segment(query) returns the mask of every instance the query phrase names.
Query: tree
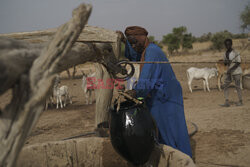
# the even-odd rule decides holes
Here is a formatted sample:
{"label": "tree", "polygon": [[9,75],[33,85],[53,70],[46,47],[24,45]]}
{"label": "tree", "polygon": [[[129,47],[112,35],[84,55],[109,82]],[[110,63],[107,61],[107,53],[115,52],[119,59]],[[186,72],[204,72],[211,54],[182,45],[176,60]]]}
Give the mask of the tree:
{"label": "tree", "polygon": [[155,40],[155,37],[154,36],[150,36],[148,37],[149,41],[149,42],[153,42],[154,44]]}
{"label": "tree", "polygon": [[250,3],[245,7],[244,11],[241,12],[240,18],[242,23],[241,26],[242,29],[244,30],[248,29],[246,30],[250,30]]}
{"label": "tree", "polygon": [[193,48],[192,44],[193,40],[192,34],[190,33],[188,34],[184,34],[183,39],[182,47],[188,49],[192,49]]}
{"label": "tree", "polygon": [[162,48],[162,47],[161,43],[157,40],[156,41],[154,36],[150,36],[148,37],[149,41],[150,42],[151,42],[157,45]]}
{"label": "tree", "polygon": [[187,28],[184,26],[179,26],[181,27],[173,28],[172,33],[168,34],[164,36],[163,37],[162,43],[167,44],[168,47],[168,51],[172,54],[175,50],[177,52],[180,47],[189,49],[192,48],[192,44],[194,40],[194,39],[191,33],[187,33]]}
{"label": "tree", "polygon": [[178,51],[178,50],[180,47],[180,42],[178,38],[175,34],[171,33],[169,34],[168,34],[164,36],[163,37],[162,43],[165,44],[167,44],[168,48],[168,50],[170,53],[171,55],[174,51]]}
{"label": "tree", "polygon": [[183,39],[183,35],[187,33],[187,28],[184,26],[180,26],[182,27],[173,28],[172,32],[180,39],[178,40],[182,40]]}
{"label": "tree", "polygon": [[195,39],[199,42],[205,42],[210,41],[212,37],[212,33],[210,32],[206,33],[208,34],[205,33],[199,37],[198,37]]}
{"label": "tree", "polygon": [[249,37],[247,36],[249,35],[245,33],[241,33],[239,34],[233,34],[232,38],[235,39],[241,39]]}
{"label": "tree", "polygon": [[184,26],[180,26],[182,27],[173,28],[172,33],[173,31],[173,34],[177,37],[180,42],[180,44],[183,48],[183,44],[184,36],[187,32],[187,28]]}
{"label": "tree", "polygon": [[224,43],[225,39],[230,38],[232,38],[232,34],[226,30],[220,32],[218,32],[213,35],[211,39],[212,43],[212,49],[216,49],[220,51],[220,50],[224,48]]}

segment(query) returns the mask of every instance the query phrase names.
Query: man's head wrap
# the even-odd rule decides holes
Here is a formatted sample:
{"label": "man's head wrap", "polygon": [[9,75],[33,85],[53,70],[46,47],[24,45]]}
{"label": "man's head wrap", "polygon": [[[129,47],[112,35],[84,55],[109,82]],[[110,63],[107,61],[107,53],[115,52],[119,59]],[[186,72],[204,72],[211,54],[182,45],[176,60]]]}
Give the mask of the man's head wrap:
{"label": "man's head wrap", "polygon": [[128,38],[129,36],[134,38],[140,43],[143,45],[145,44],[145,40],[147,40],[147,36],[148,34],[147,30],[142,27],[138,26],[131,26],[127,27],[125,31],[125,35],[127,36],[127,39],[130,39]]}
{"label": "man's head wrap", "polygon": [[[149,39],[147,37],[148,33],[146,29],[142,27],[138,26],[129,26],[131,27],[127,27],[125,31],[125,35],[128,37],[129,36],[133,36],[137,41],[143,45],[144,45],[144,50],[141,55],[141,61],[144,61],[145,57],[145,52],[146,48],[149,44]],[[141,71],[144,64],[141,64],[140,67],[140,71]]]}
{"label": "man's head wrap", "polygon": [[126,28],[125,33],[126,36],[139,36],[137,35],[141,36],[139,35],[147,36],[148,34],[147,30],[142,27],[138,26],[130,26]]}

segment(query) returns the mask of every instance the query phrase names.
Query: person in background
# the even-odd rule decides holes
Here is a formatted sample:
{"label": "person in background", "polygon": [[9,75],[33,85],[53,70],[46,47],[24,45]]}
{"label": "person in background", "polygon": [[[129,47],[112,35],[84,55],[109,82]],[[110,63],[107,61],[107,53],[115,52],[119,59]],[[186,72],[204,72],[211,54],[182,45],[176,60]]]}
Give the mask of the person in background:
{"label": "person in background", "polygon": [[[169,63],[145,63],[140,66],[141,71],[139,79],[136,86],[135,86],[134,90],[127,91],[128,94],[134,97],[140,97],[144,98],[152,116],[155,120],[158,128],[159,135],[158,140],[160,144],[168,145],[183,152],[191,157],[192,155],[190,143],[186,123],[184,112],[183,98],[182,93],[182,88],[174,73],[173,69]],[[131,26],[126,28],[125,32],[126,38],[121,31],[116,31],[122,36],[121,40],[125,43],[125,56],[131,61],[142,61],[151,62],[168,61],[165,54],[163,52],[160,47],[152,43],[149,43],[149,39],[147,38],[148,32],[144,28],[137,26]]]}
{"label": "person in background", "polygon": [[232,47],[232,43],[233,45],[232,39],[226,39],[224,42],[226,49],[227,49],[225,54],[224,55],[224,63],[228,68],[225,79],[223,87],[224,87],[224,91],[225,103],[220,106],[227,107],[229,107],[230,106],[229,101],[229,86],[233,79],[235,81],[235,85],[237,92],[239,100],[236,104],[236,106],[241,106],[243,105],[242,98],[242,93],[240,87],[240,81],[242,73],[242,70],[240,66],[241,60],[239,53],[237,53]]}

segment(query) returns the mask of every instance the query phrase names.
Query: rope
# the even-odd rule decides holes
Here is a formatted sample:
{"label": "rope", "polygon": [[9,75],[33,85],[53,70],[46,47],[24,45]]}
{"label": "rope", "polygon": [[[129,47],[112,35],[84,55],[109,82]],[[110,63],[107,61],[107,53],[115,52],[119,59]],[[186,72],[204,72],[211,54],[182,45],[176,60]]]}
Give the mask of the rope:
{"label": "rope", "polygon": [[[137,62],[129,61],[129,63],[134,64],[184,64],[199,63],[216,63],[219,61],[207,62],[177,62],[161,61],[153,61],[155,62],[151,61],[147,62],[145,61]],[[250,47],[250,43],[248,43],[239,54],[239,55],[248,48],[249,45]],[[244,63],[250,63],[250,62],[245,61]]]}
{"label": "rope", "polygon": [[[129,61],[129,63],[134,64],[191,64],[198,63],[202,64],[205,63],[203,64],[210,63],[218,63],[218,61],[210,62],[175,62],[161,61],[152,61],[144,62],[146,61],[140,62],[135,62]],[[243,62],[246,63],[250,63],[250,61],[246,61],[248,62]]]}
{"label": "rope", "polygon": [[82,137],[96,134],[96,132],[87,132],[76,136],[72,136],[67,138],[61,139],[64,140],[68,140],[76,138],[78,138]]}
{"label": "rope", "polygon": [[248,46],[250,46],[250,43],[248,43],[242,50],[239,54],[240,54],[244,51],[245,51]]}
{"label": "rope", "polygon": [[130,100],[131,100],[137,104],[142,104],[142,101],[138,100],[137,99],[132,97],[125,92],[119,91],[118,90],[117,104],[116,112],[117,111],[118,112],[120,108],[121,98],[121,96],[123,96]]}
{"label": "rope", "polygon": [[137,99],[132,97],[126,93],[124,92],[120,92],[118,93],[129,99],[133,101],[137,104],[142,104],[142,101],[138,100]]}

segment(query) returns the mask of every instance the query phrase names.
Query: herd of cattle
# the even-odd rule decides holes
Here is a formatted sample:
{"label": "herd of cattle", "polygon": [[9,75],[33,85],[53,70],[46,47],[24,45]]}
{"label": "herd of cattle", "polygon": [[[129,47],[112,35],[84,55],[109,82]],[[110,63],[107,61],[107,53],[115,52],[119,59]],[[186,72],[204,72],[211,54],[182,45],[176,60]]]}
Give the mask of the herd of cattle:
{"label": "herd of cattle", "polygon": [[[200,68],[192,67],[188,68],[186,72],[187,76],[187,81],[190,92],[192,93],[192,86],[191,84],[194,79],[197,80],[202,80],[203,82],[204,91],[207,91],[206,90],[210,92],[209,85],[209,79],[217,76],[217,86],[220,91],[221,91],[221,87],[222,79],[223,75],[227,72],[227,66],[224,65],[223,61],[219,61],[215,64],[216,68]],[[56,108],[58,109],[60,104],[61,108],[65,107],[68,100],[72,105],[72,100],[70,95],[68,86],[64,85],[60,85],[60,76],[58,75],[55,80],[53,88],[51,95],[47,98],[45,108],[47,110],[49,103],[52,107],[54,103],[54,99],[56,99]],[[95,73],[91,69],[87,72],[85,72],[81,70],[82,74],[82,82],[81,86],[85,99],[85,104],[92,104],[94,92],[94,89],[88,89],[87,86],[88,86],[87,79],[89,77],[95,77]],[[140,71],[139,70],[139,64],[135,64],[135,73],[128,83],[127,81],[127,86],[125,86],[127,90],[131,90],[138,80]],[[248,64],[242,63],[241,66],[243,72],[242,76],[247,75],[245,74],[250,74],[250,65]],[[242,78],[241,80],[241,89],[242,87]],[[64,99],[64,103],[62,102],[62,98]]]}

